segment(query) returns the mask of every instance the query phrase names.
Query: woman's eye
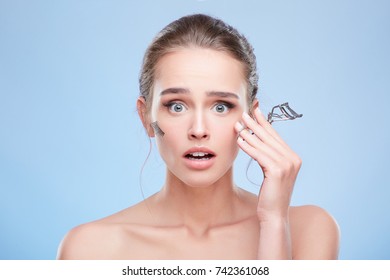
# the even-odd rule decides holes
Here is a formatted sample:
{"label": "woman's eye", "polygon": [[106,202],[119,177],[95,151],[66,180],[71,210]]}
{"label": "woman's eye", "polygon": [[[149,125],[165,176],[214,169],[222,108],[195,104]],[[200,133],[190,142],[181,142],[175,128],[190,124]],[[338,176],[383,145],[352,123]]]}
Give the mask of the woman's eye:
{"label": "woman's eye", "polygon": [[179,103],[173,103],[169,104],[169,110],[177,113],[183,112],[185,109],[184,105]]}
{"label": "woman's eye", "polygon": [[218,113],[224,113],[228,111],[229,111],[230,108],[232,108],[232,106],[230,106],[227,104],[221,103],[219,103],[214,106],[214,110]]}

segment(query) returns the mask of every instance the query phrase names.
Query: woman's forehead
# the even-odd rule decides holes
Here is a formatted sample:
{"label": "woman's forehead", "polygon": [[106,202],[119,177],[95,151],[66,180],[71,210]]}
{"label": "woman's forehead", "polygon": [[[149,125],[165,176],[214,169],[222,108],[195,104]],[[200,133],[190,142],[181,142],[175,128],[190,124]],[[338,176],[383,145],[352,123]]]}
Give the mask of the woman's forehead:
{"label": "woman's forehead", "polygon": [[240,62],[224,52],[200,48],[186,48],[167,54],[160,59],[156,66],[155,93],[159,94],[164,91],[166,92],[170,89],[181,89],[182,92],[187,91],[191,93],[199,91],[204,92],[230,92],[238,94],[246,92],[246,82],[244,76],[244,68],[241,62]]}

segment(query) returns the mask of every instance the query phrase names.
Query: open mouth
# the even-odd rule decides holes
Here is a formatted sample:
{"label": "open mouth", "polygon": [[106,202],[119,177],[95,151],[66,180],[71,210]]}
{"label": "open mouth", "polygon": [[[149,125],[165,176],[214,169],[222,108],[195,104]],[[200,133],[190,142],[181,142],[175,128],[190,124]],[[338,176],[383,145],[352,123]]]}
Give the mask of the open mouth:
{"label": "open mouth", "polygon": [[208,160],[215,156],[216,155],[210,154],[212,153],[198,152],[192,152],[194,153],[189,153],[185,155],[185,157],[191,160],[197,160],[201,161],[204,160]]}

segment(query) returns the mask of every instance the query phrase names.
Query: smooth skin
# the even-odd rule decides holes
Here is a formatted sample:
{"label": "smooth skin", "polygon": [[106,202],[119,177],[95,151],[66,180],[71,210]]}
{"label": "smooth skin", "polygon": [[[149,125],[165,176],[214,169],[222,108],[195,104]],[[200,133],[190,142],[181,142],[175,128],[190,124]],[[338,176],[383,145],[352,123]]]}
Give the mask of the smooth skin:
{"label": "smooth skin", "polygon": [[[334,219],[324,210],[315,206],[291,207],[290,201],[296,179],[301,166],[301,159],[281,138],[258,109],[259,103],[247,104],[246,86],[241,63],[224,52],[199,48],[184,48],[163,56],[156,66],[156,75],[153,91],[153,103],[149,112],[143,97],[136,100],[140,118],[149,136],[155,137],[160,154],[167,166],[166,181],[159,192],[139,203],[111,216],[76,227],[65,236],[59,248],[57,259],[337,259],[339,246],[339,228]],[[236,186],[233,181],[233,163],[240,148],[255,160],[262,170],[264,179],[258,196]],[[183,154],[192,147],[206,147],[215,153],[214,164],[205,170],[194,170],[185,165]],[[156,137],[149,123],[157,121],[165,135]],[[246,113],[251,112],[252,117]]]}

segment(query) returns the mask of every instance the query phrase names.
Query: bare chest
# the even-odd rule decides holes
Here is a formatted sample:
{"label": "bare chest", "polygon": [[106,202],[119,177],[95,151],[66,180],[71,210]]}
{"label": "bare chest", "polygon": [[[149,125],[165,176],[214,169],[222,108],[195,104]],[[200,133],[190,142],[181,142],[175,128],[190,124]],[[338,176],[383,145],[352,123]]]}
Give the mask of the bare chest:
{"label": "bare chest", "polygon": [[256,259],[258,247],[259,234],[259,230],[256,223],[247,223],[244,225],[239,225],[220,228],[211,230],[201,235],[194,234],[183,228],[171,228],[134,230],[128,231],[121,238],[121,248],[117,251],[118,255],[117,258],[124,259]]}

